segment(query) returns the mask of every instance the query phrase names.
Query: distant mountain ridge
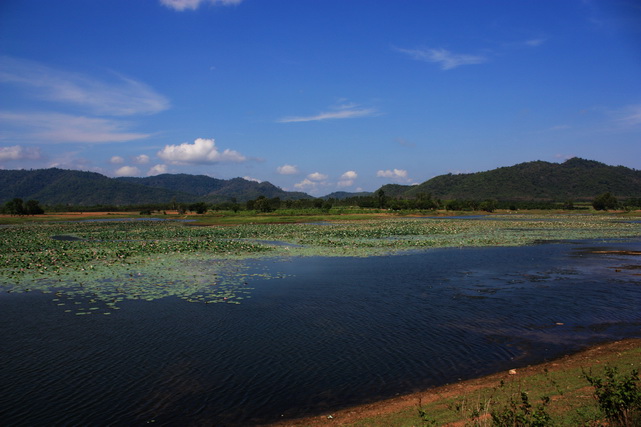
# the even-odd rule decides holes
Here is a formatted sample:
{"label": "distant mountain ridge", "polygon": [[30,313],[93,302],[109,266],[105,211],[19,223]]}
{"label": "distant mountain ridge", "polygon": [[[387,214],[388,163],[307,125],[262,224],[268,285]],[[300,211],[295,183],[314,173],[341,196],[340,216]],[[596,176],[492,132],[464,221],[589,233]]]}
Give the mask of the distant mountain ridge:
{"label": "distant mountain ridge", "polygon": [[419,194],[428,194],[446,200],[456,199],[477,200],[491,199],[517,201],[542,200],[571,201],[591,200],[601,194],[608,192],[619,198],[636,198],[641,196],[641,171],[621,166],[611,166],[595,161],[574,157],[560,164],[541,161],[527,162],[508,167],[503,167],[488,171],[456,175],[450,174],[437,176],[402,193],[402,197],[415,197]]}
{"label": "distant mountain ridge", "polygon": [[255,199],[262,195],[268,198],[280,197],[282,200],[308,198],[312,197],[304,193],[287,192],[267,182],[260,183],[239,178],[228,180],[222,180],[200,175],[177,174],[173,175],[167,174],[144,178],[110,178],[98,173],[53,168],[37,170],[0,170],[0,204],[16,198],[27,200],[38,200],[41,204],[54,205],[93,206],[100,205],[138,205],[160,203],[168,203],[172,201],[190,203],[199,201],[217,203],[234,199],[239,202]]}
{"label": "distant mountain ridge", "polygon": [[[110,178],[97,173],[53,168],[37,170],[0,170],[0,204],[16,198],[39,200],[42,204],[53,205],[95,206],[100,205],[137,205],[176,202],[190,203],[195,202],[219,203],[234,200],[241,203],[261,196],[286,200],[313,198],[306,193],[285,191],[268,182],[258,182],[237,178],[226,180],[200,175],[178,174],[165,174],[142,178]],[[560,164],[541,161],[528,162],[483,172],[440,175],[418,185],[387,184],[380,188],[388,198],[414,198],[426,195],[445,200],[554,201],[585,201],[607,192],[621,199],[641,197],[641,171],[621,166],[610,166],[596,161],[577,158],[572,158]],[[361,192],[357,193],[336,192],[322,198],[348,199],[353,197],[370,196],[376,193]]]}

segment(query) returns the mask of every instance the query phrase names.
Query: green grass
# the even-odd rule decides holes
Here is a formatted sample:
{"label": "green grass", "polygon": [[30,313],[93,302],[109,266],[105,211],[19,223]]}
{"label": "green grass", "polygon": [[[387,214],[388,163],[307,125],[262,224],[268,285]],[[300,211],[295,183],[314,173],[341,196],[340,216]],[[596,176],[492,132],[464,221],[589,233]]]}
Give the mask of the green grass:
{"label": "green grass", "polygon": [[[594,395],[594,389],[587,380],[584,374],[586,370],[590,370],[594,376],[604,377],[606,367],[615,368],[628,375],[632,369],[639,369],[641,362],[641,348],[637,342],[636,347],[600,355],[598,359],[562,359],[554,366],[550,364],[524,371],[518,370],[515,375],[499,374],[483,379],[463,383],[460,387],[453,386],[425,392],[412,397],[413,402],[400,410],[385,411],[385,403],[381,404],[378,410],[381,414],[362,418],[352,422],[342,422],[341,419],[347,411],[333,415],[333,420],[341,425],[358,426],[402,426],[445,425],[451,423],[473,426],[492,426],[492,414],[499,414],[514,407],[513,402],[517,404],[516,412],[520,412],[521,393],[526,393],[529,402],[533,408],[541,404],[543,398],[549,398],[549,402],[544,408],[545,413],[549,415],[551,420],[549,425],[562,426],[589,426],[604,425],[605,415],[600,409]],[[304,421],[295,425],[307,425]],[[468,391],[457,392],[457,388]]]}

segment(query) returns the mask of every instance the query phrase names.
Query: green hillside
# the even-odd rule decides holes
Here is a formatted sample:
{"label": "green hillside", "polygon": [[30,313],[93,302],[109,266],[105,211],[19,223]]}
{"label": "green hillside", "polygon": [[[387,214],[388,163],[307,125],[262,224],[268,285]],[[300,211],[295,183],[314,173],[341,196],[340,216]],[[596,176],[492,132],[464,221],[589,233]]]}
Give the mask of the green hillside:
{"label": "green hillside", "polygon": [[193,200],[194,196],[176,191],[157,188],[148,188],[138,185],[112,179],[97,173],[58,169],[53,168],[40,170],[0,170],[0,202],[5,202],[14,198],[31,199],[37,200],[41,203],[51,205],[66,204],[78,206],[113,205],[127,205],[169,202],[173,199],[186,202]]}
{"label": "green hillside", "polygon": [[452,174],[438,176],[405,191],[401,197],[411,198],[421,194],[428,194],[441,199],[483,200],[487,199],[523,201],[536,200],[555,200],[559,201],[570,200],[576,201],[591,200],[596,196],[608,192],[621,199],[641,197],[641,171],[619,166],[609,166],[599,162],[577,158],[572,158],[560,164],[541,161],[528,162],[483,172],[456,175]]}
{"label": "green hillside", "polygon": [[287,192],[267,182],[258,183],[240,178],[229,180],[222,180],[200,175],[179,174],[175,175],[166,174],[148,178],[110,178],[97,173],[52,168],[39,170],[0,170],[0,204],[16,198],[27,200],[38,200],[41,204],[52,205],[93,206],[102,205],[124,206],[178,202],[221,202],[235,199],[239,202],[255,199],[261,195],[270,198],[279,197],[283,200],[306,198],[311,198],[306,193]]}

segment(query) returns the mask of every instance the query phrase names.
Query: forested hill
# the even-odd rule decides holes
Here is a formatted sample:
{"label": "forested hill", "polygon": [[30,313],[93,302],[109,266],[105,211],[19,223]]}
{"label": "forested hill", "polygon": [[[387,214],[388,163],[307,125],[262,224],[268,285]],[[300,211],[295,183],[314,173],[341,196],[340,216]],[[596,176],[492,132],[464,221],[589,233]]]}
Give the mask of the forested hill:
{"label": "forested hill", "polygon": [[269,198],[279,198],[283,200],[292,200],[312,197],[305,193],[299,192],[287,192],[266,181],[260,182],[251,181],[241,178],[235,178],[228,180],[217,179],[203,175],[175,174],[162,174],[156,176],[141,178],[117,178],[117,180],[134,184],[186,193],[197,196],[199,201],[214,203],[228,201],[235,198],[238,202],[257,199],[260,195]]}
{"label": "forested hill", "polygon": [[595,161],[573,158],[560,164],[541,161],[528,162],[483,172],[464,174],[448,174],[435,177],[419,185],[413,186],[402,193],[402,197],[411,198],[421,194],[430,194],[434,197],[446,200],[483,200],[487,199],[504,200],[543,200],[570,201],[593,200],[596,196],[608,192],[621,199],[641,197],[641,171],[621,166],[611,166]]}
{"label": "forested hill", "polygon": [[38,200],[41,204],[54,205],[93,206],[100,205],[135,205],[177,202],[195,202],[199,201],[212,202],[227,201],[234,198],[239,202],[255,199],[262,195],[268,198],[279,197],[284,200],[311,197],[304,193],[289,193],[267,182],[259,183],[238,178],[230,180],[220,180],[204,176],[182,175],[161,175],[157,177],[141,178],[110,178],[97,173],[53,168],[38,170],[0,170],[0,204],[16,198],[27,200]]}

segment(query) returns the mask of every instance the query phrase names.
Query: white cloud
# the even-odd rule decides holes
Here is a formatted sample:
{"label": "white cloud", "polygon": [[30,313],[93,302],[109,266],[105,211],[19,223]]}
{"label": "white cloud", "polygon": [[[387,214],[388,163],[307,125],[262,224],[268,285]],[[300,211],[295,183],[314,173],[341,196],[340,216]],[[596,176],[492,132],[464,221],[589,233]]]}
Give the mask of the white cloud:
{"label": "white cloud", "polygon": [[115,171],[115,176],[119,177],[130,176],[135,176],[140,175],[140,171],[137,167],[127,166],[123,166]]}
{"label": "white cloud", "polygon": [[297,166],[285,164],[285,165],[277,167],[277,173],[281,174],[282,175],[294,175],[299,173]]}
{"label": "white cloud", "polygon": [[18,128],[21,132],[20,137],[24,139],[36,139],[45,142],[59,143],[72,142],[90,143],[123,142],[147,138],[149,134],[126,132],[129,123],[107,119],[86,117],[55,113],[16,113],[0,111],[0,122],[5,122],[7,127]]}
{"label": "white cloud", "polygon": [[217,149],[214,139],[197,138],[193,144],[187,143],[183,143],[179,145],[166,145],[162,150],[157,153],[158,157],[173,164],[210,164],[228,162],[244,162],[247,158],[236,151],[226,149],[221,152]]}
{"label": "white cloud", "polygon": [[349,103],[351,104],[343,104],[332,108],[332,111],[322,112],[318,114],[310,116],[295,116],[287,117],[277,120],[277,122],[282,123],[300,122],[319,121],[333,119],[343,119],[363,117],[373,116],[379,114],[377,110],[373,108],[365,108],[358,105]]}
{"label": "white cloud", "polygon": [[262,182],[262,181],[256,178],[251,177],[247,176],[245,176],[242,178],[248,181],[251,181],[259,183]]}
{"label": "white cloud", "polygon": [[488,61],[487,57],[480,55],[460,54],[456,54],[444,49],[434,49],[424,48],[422,49],[398,49],[399,51],[408,55],[414,59],[427,62],[440,64],[442,70],[448,70],[456,68],[463,65],[481,64]]}
{"label": "white cloud", "polygon": [[391,170],[381,170],[377,171],[376,175],[377,177],[388,178],[393,180],[397,182],[401,182],[408,183],[412,182],[412,179],[408,177],[408,171],[401,169],[393,169]]}
{"label": "white cloud", "polygon": [[304,191],[316,190],[319,184],[310,180],[306,178],[302,181],[293,185],[293,186],[299,190]]}
{"label": "white cloud", "polygon": [[324,174],[318,172],[314,172],[314,173],[308,175],[307,178],[313,181],[317,181],[318,182],[327,180],[328,176]]}
{"label": "white cloud", "polygon": [[147,155],[144,154],[134,157],[134,162],[137,164],[145,164],[149,163],[150,159],[151,158]]}
{"label": "white cloud", "polygon": [[406,178],[407,176],[407,172],[406,170],[398,169],[395,169],[391,170],[381,170],[377,171],[377,177],[394,178]]}
{"label": "white cloud", "polygon": [[27,148],[17,145],[13,146],[5,147],[0,147],[0,160],[36,160],[41,158],[40,150],[37,148]]}
{"label": "white cloud", "polygon": [[356,179],[358,176],[358,174],[354,171],[348,171],[341,175],[341,179]]}
{"label": "white cloud", "polygon": [[205,3],[209,3],[215,5],[235,5],[239,4],[244,0],[160,0],[160,3],[168,7],[177,11],[183,11],[187,9],[194,10],[198,8],[201,4]]}
{"label": "white cloud", "polygon": [[354,184],[354,180],[358,177],[358,174],[354,171],[347,171],[341,175],[339,182],[337,184],[338,187],[348,187],[353,185]]}
{"label": "white cloud", "polygon": [[119,156],[112,156],[110,160],[110,163],[115,164],[122,164],[126,161],[125,160],[123,157]]}
{"label": "white cloud", "polygon": [[147,171],[147,176],[152,176],[167,173],[167,166],[163,164],[158,164],[149,169],[148,173]]}
{"label": "white cloud", "polygon": [[170,105],[168,100],[143,83],[127,77],[117,75],[115,81],[111,82],[102,81],[82,74],[69,72],[51,68],[36,62],[2,56],[0,60],[0,83],[16,84],[33,90],[32,96],[55,102],[78,106],[89,110],[94,114],[114,116],[125,116],[141,114],[153,114],[168,109]]}

